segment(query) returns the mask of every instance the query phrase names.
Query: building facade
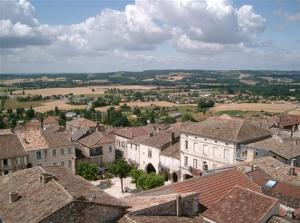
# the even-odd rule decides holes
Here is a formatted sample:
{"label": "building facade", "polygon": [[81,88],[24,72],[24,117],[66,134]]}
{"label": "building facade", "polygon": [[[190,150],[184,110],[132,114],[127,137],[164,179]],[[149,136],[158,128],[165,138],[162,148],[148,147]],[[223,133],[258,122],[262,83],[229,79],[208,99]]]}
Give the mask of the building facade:
{"label": "building facade", "polygon": [[271,137],[271,132],[253,125],[242,119],[232,118],[226,115],[219,117],[213,117],[182,130],[180,137],[180,157],[181,179],[186,179],[194,176],[201,175],[201,172],[211,169],[219,168],[223,166],[232,165],[236,163],[247,161],[252,161],[258,154],[254,149],[242,147],[243,143],[260,141],[261,140]]}

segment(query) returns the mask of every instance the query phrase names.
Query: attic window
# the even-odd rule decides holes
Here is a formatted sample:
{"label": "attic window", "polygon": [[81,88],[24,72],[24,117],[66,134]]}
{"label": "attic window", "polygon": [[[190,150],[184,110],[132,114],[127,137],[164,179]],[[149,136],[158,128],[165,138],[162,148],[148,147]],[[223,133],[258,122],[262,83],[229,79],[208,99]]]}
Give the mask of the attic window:
{"label": "attic window", "polygon": [[226,143],[224,144],[228,145],[228,143]]}
{"label": "attic window", "polygon": [[203,139],[206,141],[208,139]]}
{"label": "attic window", "polygon": [[215,141],[215,143],[218,143],[218,141]]}

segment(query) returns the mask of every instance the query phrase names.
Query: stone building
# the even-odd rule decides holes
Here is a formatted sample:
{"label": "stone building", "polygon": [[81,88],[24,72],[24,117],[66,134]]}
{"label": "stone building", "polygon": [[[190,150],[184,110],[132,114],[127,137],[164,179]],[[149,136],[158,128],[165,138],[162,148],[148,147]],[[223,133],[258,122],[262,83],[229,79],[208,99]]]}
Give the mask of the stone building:
{"label": "stone building", "polygon": [[128,141],[132,140],[139,137],[146,136],[150,136],[150,134],[154,134],[162,130],[168,128],[164,125],[156,124],[150,124],[146,126],[137,127],[123,128],[119,129],[114,132],[115,136],[116,156],[116,158],[124,158],[128,161]]}
{"label": "stone building", "polygon": [[78,157],[77,161],[80,162],[86,162],[95,164],[99,165],[103,165],[105,163],[110,163],[114,161],[115,159],[115,138],[113,134],[109,134],[104,132],[96,131],[84,137],[77,141],[76,147],[78,151],[79,149],[82,156],[76,156]]}
{"label": "stone building", "polygon": [[30,223],[43,222],[41,223],[60,222],[72,222],[76,223],[87,222],[93,222],[98,223],[107,222],[114,222],[124,215],[126,210],[127,206],[115,198],[102,191],[97,187],[88,182],[81,177],[73,175],[70,171],[63,167],[34,167],[25,170],[21,170],[11,174],[0,177],[0,220],[6,223],[23,222]]}
{"label": "stone building", "polygon": [[8,133],[6,134],[1,134],[0,137],[0,176],[3,175],[11,173],[17,170],[26,168],[27,166],[27,155],[17,135],[16,135],[12,133]]}
{"label": "stone building", "polygon": [[75,174],[75,160],[76,156],[75,151],[75,147],[74,143],[70,142],[64,131],[46,131],[39,129],[26,129],[18,130],[17,134],[28,156],[28,162],[29,166],[64,166],[71,170]]}
{"label": "stone building", "polygon": [[181,175],[182,179],[190,178],[195,175],[199,175],[204,170],[212,169],[245,161],[251,161],[259,155],[255,149],[243,148],[242,144],[252,143],[271,137],[271,132],[251,124],[243,119],[233,118],[227,115],[224,115],[219,117],[212,117],[204,121],[185,128],[181,131],[180,140],[180,147]]}

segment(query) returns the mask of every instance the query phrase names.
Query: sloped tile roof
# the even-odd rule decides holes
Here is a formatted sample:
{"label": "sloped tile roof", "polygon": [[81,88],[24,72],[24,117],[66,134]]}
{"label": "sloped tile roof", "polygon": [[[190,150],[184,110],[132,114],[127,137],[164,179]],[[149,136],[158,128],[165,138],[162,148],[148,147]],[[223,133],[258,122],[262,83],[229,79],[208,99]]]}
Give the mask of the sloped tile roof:
{"label": "sloped tile roof", "polygon": [[187,223],[202,223],[203,221],[202,217],[196,217],[192,218],[188,217],[167,216],[138,216],[126,215],[117,222],[119,223],[178,223],[182,222]]}
{"label": "sloped tile roof", "polygon": [[156,133],[167,128],[167,126],[166,125],[158,124],[149,124],[149,125],[137,127],[129,127],[118,129],[113,134],[124,137],[128,139],[133,139],[133,138],[142,136],[146,135],[150,135],[150,133]]}
{"label": "sloped tile roof", "polygon": [[[73,201],[82,201],[100,204],[120,207],[124,208],[125,206],[115,198],[102,191],[79,176],[73,175],[70,171],[63,167],[35,167],[28,169],[22,170],[0,177],[0,212],[2,221],[9,223],[10,222],[21,222],[34,223],[40,221],[66,205]],[[52,174],[56,177],[45,184],[40,182],[39,181],[40,175],[46,172]],[[17,191],[19,195],[19,199],[15,202],[11,203],[9,201],[9,191]],[[92,194],[95,198],[92,200]]]}
{"label": "sloped tile roof", "polygon": [[135,196],[144,196],[146,195],[151,196],[167,194],[174,193],[179,193],[196,192],[200,193],[199,198],[199,203],[207,209],[221,198],[229,191],[237,185],[243,187],[248,188],[254,191],[260,191],[259,187],[253,182],[244,174],[236,168],[232,169],[204,176],[202,176],[190,179],[177,183],[172,184],[136,194]]}
{"label": "sloped tile roof", "polygon": [[96,127],[97,125],[97,123],[93,121],[89,120],[85,118],[77,118],[72,120],[68,122],[67,123],[67,124],[77,128],[84,127],[90,127],[88,128]]}
{"label": "sloped tile roof", "polygon": [[[300,207],[300,188],[299,186],[277,180],[272,177],[260,168],[257,168],[257,169],[251,172],[247,173],[247,176],[254,182],[261,187],[264,194],[271,196],[278,199],[285,205],[290,206],[295,208]],[[270,180],[273,180],[278,181],[273,188],[267,188],[263,186]]]}
{"label": "sloped tile roof", "polygon": [[115,139],[113,135],[98,131],[96,131],[79,140],[78,143],[79,143],[85,146],[90,148],[95,146],[102,145],[106,144],[113,143]]}
{"label": "sloped tile roof", "polygon": [[[265,172],[273,178],[273,179],[295,185],[299,187],[300,187],[300,172],[299,170],[297,175],[293,176],[288,175],[288,172],[290,168],[290,166],[281,162],[278,160],[270,156],[266,157],[264,157],[257,159],[256,159],[251,162],[255,165],[254,166],[259,168]],[[298,168],[296,168],[296,172]]]}
{"label": "sloped tile roof", "polygon": [[26,152],[23,147],[17,135],[13,134],[7,134],[3,135],[0,135],[0,160],[3,159],[11,158],[15,157],[24,156],[26,155]]}
{"label": "sloped tile roof", "polygon": [[212,117],[202,122],[197,123],[193,125],[183,128],[182,132],[185,133],[196,135],[209,138],[214,139],[232,142],[238,143],[247,142],[257,141],[261,139],[266,138],[271,136],[271,132],[265,129],[260,128],[256,126],[245,120],[238,118],[232,118],[226,115],[218,117]]}
{"label": "sloped tile roof", "polygon": [[58,117],[53,116],[49,116],[44,120],[43,121],[43,125],[56,124],[58,124]]}
{"label": "sloped tile roof", "polygon": [[226,223],[230,222],[241,223],[247,222],[248,223],[255,223],[260,222],[270,213],[272,208],[279,205],[278,200],[262,194],[257,192],[252,191],[248,189],[236,186],[221,199],[204,212],[203,216],[217,223]]}
{"label": "sloped tile roof", "polygon": [[161,155],[170,157],[178,159],[180,159],[180,144],[178,141],[177,143],[170,145],[166,148],[163,151],[162,149]]}
{"label": "sloped tile roof", "polygon": [[290,159],[300,156],[300,142],[296,144],[296,141],[293,141],[289,139],[282,139],[280,142],[279,140],[272,137],[263,140],[248,144],[246,145],[254,148],[258,148],[271,151],[286,159]]}

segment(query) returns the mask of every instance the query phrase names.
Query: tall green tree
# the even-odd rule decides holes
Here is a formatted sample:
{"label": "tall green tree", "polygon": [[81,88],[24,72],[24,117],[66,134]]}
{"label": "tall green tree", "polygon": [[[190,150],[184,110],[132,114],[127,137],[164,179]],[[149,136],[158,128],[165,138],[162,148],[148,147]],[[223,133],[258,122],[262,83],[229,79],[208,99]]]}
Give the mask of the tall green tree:
{"label": "tall green tree", "polygon": [[77,169],[77,174],[83,177],[88,180],[95,180],[97,177],[97,165],[95,164],[83,163],[79,163]]}
{"label": "tall green tree", "polygon": [[120,178],[121,186],[121,192],[124,193],[123,184],[123,178],[125,178],[129,176],[130,175],[131,167],[126,161],[122,159],[117,159],[119,160],[115,160],[111,165],[108,166],[109,173],[110,171],[115,177],[119,177]]}

